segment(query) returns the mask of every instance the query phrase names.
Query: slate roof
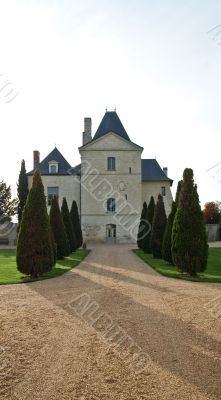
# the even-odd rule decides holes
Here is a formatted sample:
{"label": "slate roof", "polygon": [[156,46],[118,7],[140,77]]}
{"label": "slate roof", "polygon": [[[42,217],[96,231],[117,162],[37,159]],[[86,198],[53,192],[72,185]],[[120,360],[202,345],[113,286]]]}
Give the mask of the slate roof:
{"label": "slate roof", "polygon": [[110,132],[113,132],[118,135],[122,138],[126,140],[130,141],[130,139],[126,131],[117,114],[116,111],[106,111],[106,112],[95,134],[93,138],[93,140],[100,138],[106,134]]}
{"label": "slate roof", "polygon": [[76,175],[80,176],[81,174],[81,164],[78,165],[74,167],[72,167],[70,171],[71,175]]}
{"label": "slate roof", "polygon": [[[42,161],[40,163],[38,168],[40,171],[42,176],[43,175],[68,175],[71,173],[67,172],[71,169],[72,170],[71,166],[67,161],[56,147],[55,147],[53,151]],[[58,173],[53,174],[49,172],[49,163],[50,161],[54,161],[58,162]],[[27,174],[28,175],[33,175],[34,173],[34,169]]]}
{"label": "slate roof", "polygon": [[164,172],[156,160],[157,159],[142,159],[141,161],[142,165],[141,163],[142,169],[141,167],[142,173],[142,181],[170,181],[170,182],[172,186],[173,180],[169,179]]}

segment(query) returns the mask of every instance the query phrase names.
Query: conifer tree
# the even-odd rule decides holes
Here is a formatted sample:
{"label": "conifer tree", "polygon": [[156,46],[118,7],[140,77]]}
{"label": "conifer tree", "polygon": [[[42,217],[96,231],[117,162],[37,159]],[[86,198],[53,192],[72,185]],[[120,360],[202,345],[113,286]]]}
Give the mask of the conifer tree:
{"label": "conifer tree", "polygon": [[137,240],[137,244],[138,248],[142,249],[143,241],[143,240],[145,233],[146,223],[145,223],[147,216],[147,204],[148,203],[144,202],[141,214],[140,222],[138,230]]}
{"label": "conifer tree", "polygon": [[22,217],[22,213],[28,196],[28,180],[26,172],[25,163],[24,159],[23,161],[22,159],[21,165],[21,169],[19,174],[19,178],[17,187],[18,203],[18,231],[20,226],[20,225]]}
{"label": "conifer tree", "polygon": [[151,237],[151,247],[154,258],[162,258],[162,249],[163,237],[166,226],[167,220],[162,194],[159,194],[157,203],[155,207]]}
{"label": "conifer tree", "polygon": [[170,214],[168,218],[166,228],[164,233],[162,251],[162,256],[164,260],[172,264],[173,264],[172,253],[171,249],[172,247],[172,233],[173,225],[177,209],[179,198],[180,193],[182,186],[182,181],[179,181],[177,187],[176,198],[175,202],[172,203],[172,206]]}
{"label": "conifer tree", "polygon": [[176,195],[175,200],[176,206],[178,209],[179,199],[180,193],[182,188],[183,182],[183,180],[179,180],[181,181],[178,181]]}
{"label": "conifer tree", "polygon": [[53,234],[54,240],[56,244],[57,252],[57,259],[61,259],[64,257],[68,256],[70,253],[70,246],[65,227],[61,213],[58,202],[57,196],[53,196],[51,203],[50,216],[50,223]]}
{"label": "conifer tree", "polygon": [[162,252],[162,258],[166,261],[172,264],[173,264],[171,248],[172,244],[172,234],[173,224],[177,209],[175,201],[174,203],[173,201],[171,211],[168,218],[167,223],[165,230],[163,239]]}
{"label": "conifer tree", "polygon": [[33,177],[32,187],[30,191],[24,208],[19,232],[17,248],[17,254],[16,258],[18,270],[23,273],[32,277],[35,278],[51,270],[54,264],[54,259],[51,236],[49,220],[47,212],[46,201],[44,193],[44,189],[41,178],[40,172],[36,170]]}
{"label": "conifer tree", "polygon": [[193,170],[188,168],[184,170],[182,187],[179,198],[179,202],[173,226],[172,239],[172,255],[174,263],[180,271],[187,273],[192,276],[196,276],[198,272],[201,272],[205,270],[207,265],[208,251],[207,237],[205,225],[197,191],[197,187],[193,178]]}
{"label": "conifer tree", "polygon": [[74,200],[72,203],[72,205],[70,213],[72,223],[75,235],[77,248],[79,248],[82,246],[83,242],[83,238],[81,226],[80,218],[76,201]]}
{"label": "conifer tree", "polygon": [[61,211],[62,216],[66,231],[69,242],[69,244],[71,252],[72,252],[76,251],[77,247],[76,239],[69,211],[67,201],[65,197],[64,196],[62,204]]}
{"label": "conifer tree", "polygon": [[151,248],[150,237],[151,239],[151,233],[153,221],[155,206],[155,204],[153,196],[152,195],[149,204],[147,208],[147,220],[149,224],[147,226],[146,224],[146,229],[145,236],[142,243],[142,248],[145,253],[152,253]]}

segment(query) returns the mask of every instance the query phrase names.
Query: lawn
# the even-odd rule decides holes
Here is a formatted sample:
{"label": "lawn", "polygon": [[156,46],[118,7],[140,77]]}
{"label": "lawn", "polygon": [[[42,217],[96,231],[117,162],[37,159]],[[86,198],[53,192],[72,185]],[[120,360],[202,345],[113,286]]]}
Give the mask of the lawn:
{"label": "lawn", "polygon": [[152,255],[146,254],[141,250],[137,249],[132,251],[136,254],[143,260],[159,273],[165,276],[173,278],[189,280],[197,282],[210,282],[221,283],[221,248],[210,248],[209,251],[208,263],[207,268],[205,272],[198,275],[198,277],[194,278],[191,277],[186,274],[181,273],[176,271],[176,267],[168,263],[161,259],[154,259]]}
{"label": "lawn", "polygon": [[0,249],[0,284],[8,284],[25,283],[34,281],[38,280],[47,279],[60,276],[72,268],[76,266],[88,255],[90,251],[86,250],[80,249],[70,255],[70,256],[58,261],[55,267],[51,271],[36,279],[32,279],[22,274],[17,270],[16,263],[16,250],[12,250],[6,249],[7,250]]}

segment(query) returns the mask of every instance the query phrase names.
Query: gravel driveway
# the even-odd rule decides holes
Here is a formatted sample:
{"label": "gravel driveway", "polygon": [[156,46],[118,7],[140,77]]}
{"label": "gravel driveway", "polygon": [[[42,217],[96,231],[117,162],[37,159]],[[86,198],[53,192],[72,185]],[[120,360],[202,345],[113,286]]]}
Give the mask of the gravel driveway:
{"label": "gravel driveway", "polygon": [[[120,245],[112,246],[100,245],[94,247],[92,252],[84,262],[61,277],[29,284],[0,286],[0,354],[1,358],[0,371],[0,399],[55,400],[106,400],[110,399],[123,400],[154,399],[158,400],[207,399],[221,399],[221,347],[220,342],[221,318],[216,317],[221,308],[220,285],[195,283],[166,278],[157,274],[133,253],[130,245]],[[130,339],[133,345],[147,356],[148,363],[142,371],[129,363],[126,354],[130,352],[129,346],[124,349],[117,337],[111,341],[104,333],[108,327],[100,326],[85,310],[84,319],[82,309],[85,298],[96,312],[104,315]]]}

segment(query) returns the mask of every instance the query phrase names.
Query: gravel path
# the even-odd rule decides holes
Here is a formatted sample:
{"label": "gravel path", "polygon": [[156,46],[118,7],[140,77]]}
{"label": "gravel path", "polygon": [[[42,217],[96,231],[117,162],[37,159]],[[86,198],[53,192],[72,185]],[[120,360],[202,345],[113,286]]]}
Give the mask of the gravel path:
{"label": "gravel path", "polygon": [[[167,400],[221,399],[221,347],[220,342],[221,316],[217,318],[218,311],[221,310],[220,285],[216,284],[200,284],[166,278],[157,274],[132,253],[129,245],[112,246],[100,245],[94,247],[92,252],[81,265],[58,278],[29,284],[0,286],[0,398],[14,400],[106,400],[110,399],[123,400],[138,400],[142,399]],[[139,348],[144,354],[144,369],[131,357],[139,352]],[[82,311],[87,299],[89,309]],[[110,335],[112,329],[120,334]]]}

